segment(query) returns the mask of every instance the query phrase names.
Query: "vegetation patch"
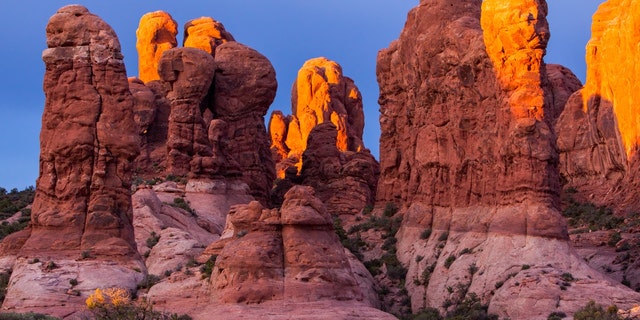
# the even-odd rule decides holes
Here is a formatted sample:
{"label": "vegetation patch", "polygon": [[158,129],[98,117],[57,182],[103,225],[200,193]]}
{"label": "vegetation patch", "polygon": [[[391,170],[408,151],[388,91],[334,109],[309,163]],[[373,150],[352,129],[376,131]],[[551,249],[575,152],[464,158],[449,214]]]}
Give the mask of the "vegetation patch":
{"label": "vegetation patch", "polygon": [[598,230],[609,230],[621,227],[624,222],[624,218],[620,217],[614,215],[611,209],[603,206],[598,207],[591,203],[580,203],[574,200],[570,195],[568,201],[568,206],[562,211],[562,215],[567,218],[568,225],[573,228],[586,227],[593,231]]}
{"label": "vegetation patch", "polygon": [[610,306],[605,309],[602,305],[598,304],[591,300],[582,308],[576,311],[574,315],[574,320],[589,320],[593,319],[600,320],[616,320],[623,319],[617,314],[618,308],[614,305]]}
{"label": "vegetation patch", "polygon": [[201,275],[202,279],[206,279],[210,278],[217,259],[218,255],[212,255],[200,268]]}

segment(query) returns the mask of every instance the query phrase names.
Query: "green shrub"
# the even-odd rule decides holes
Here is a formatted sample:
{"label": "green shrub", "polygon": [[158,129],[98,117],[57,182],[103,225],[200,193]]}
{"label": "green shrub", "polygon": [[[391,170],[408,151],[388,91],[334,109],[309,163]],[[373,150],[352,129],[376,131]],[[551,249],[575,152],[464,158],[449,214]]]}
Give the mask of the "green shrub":
{"label": "green shrub", "polygon": [[146,239],[146,243],[147,247],[152,248],[156,245],[158,244],[160,237],[155,231],[153,231],[149,234],[151,235]]}
{"label": "green shrub", "polygon": [[364,265],[370,273],[371,275],[375,276],[379,274],[380,273],[380,269],[382,265],[382,262],[378,259],[373,259],[363,262]]}
{"label": "green shrub", "polygon": [[446,241],[448,239],[449,235],[449,233],[445,231],[446,232],[444,232],[439,236],[438,241]]}
{"label": "green shrub", "polygon": [[34,313],[28,312],[30,313],[0,313],[0,320],[57,320],[60,318],[57,318],[42,314]]}
{"label": "green shrub", "polygon": [[142,282],[141,282],[137,285],[138,289],[149,289],[156,284],[160,282],[161,278],[159,276],[152,274],[148,274]]}
{"label": "green shrub", "polygon": [[550,313],[547,319],[548,320],[560,320],[565,318],[568,316],[563,312],[554,312]]}
{"label": "green shrub", "polygon": [[619,228],[624,222],[624,218],[616,216],[613,214],[612,210],[604,206],[598,207],[591,203],[580,203],[570,198],[569,200],[569,204],[561,214],[568,219],[569,226],[576,228],[582,226],[586,226],[591,230],[603,230],[601,229],[609,230]]}
{"label": "green shrub", "polygon": [[12,273],[5,272],[4,273],[0,273],[0,304],[5,300],[6,294],[11,274]]}
{"label": "green shrub", "polygon": [[526,270],[530,269],[530,265],[526,264],[524,264],[523,266],[522,264],[521,270]]}
{"label": "green shrub", "polygon": [[576,311],[574,315],[574,320],[617,320],[622,319],[617,315],[617,306],[610,306],[605,310],[602,305],[597,304],[592,300],[591,300],[582,308]]}
{"label": "green shrub", "polygon": [[385,206],[383,213],[383,215],[387,217],[391,217],[395,215],[398,211],[398,209],[397,205],[391,202],[388,202]]}
{"label": "green shrub", "polygon": [[444,264],[445,268],[449,269],[452,264],[456,259],[455,255],[451,255],[446,259]]}
{"label": "green shrub", "polygon": [[618,242],[622,240],[622,236],[621,236],[620,232],[613,232],[609,237],[607,244],[612,247],[615,247]]}
{"label": "green shrub", "polygon": [[465,248],[459,253],[460,257],[461,255],[473,253],[472,249],[466,248]]}
{"label": "green shrub", "polygon": [[499,319],[497,315],[489,314],[487,311],[489,306],[481,304],[480,300],[476,294],[472,292],[459,304],[458,304],[454,310],[448,312],[445,319],[450,320],[466,320],[470,319],[479,320],[497,320]]}
{"label": "green shrub", "polygon": [[561,278],[563,281],[570,282],[575,280],[571,273],[563,273],[561,276]]}
{"label": "green shrub", "polygon": [[432,230],[430,229],[426,229],[421,233],[420,238],[421,239],[428,239],[430,236],[432,232]]}
{"label": "green shrub", "polygon": [[417,313],[409,316],[408,319],[413,320],[443,320],[443,318],[440,314],[438,310],[439,309],[431,308],[426,308],[421,310]]}
{"label": "green shrub", "polygon": [[202,279],[205,279],[210,278],[218,256],[216,255],[212,255],[200,268],[201,275]]}
{"label": "green shrub", "polygon": [[480,269],[476,266],[475,262],[471,264],[470,264],[468,268],[468,271],[470,275],[473,275]]}
{"label": "green shrub", "polygon": [[176,197],[170,205],[174,207],[179,208],[184,210],[193,216],[197,215],[196,214],[194,210],[193,210],[185,199],[181,197]]}

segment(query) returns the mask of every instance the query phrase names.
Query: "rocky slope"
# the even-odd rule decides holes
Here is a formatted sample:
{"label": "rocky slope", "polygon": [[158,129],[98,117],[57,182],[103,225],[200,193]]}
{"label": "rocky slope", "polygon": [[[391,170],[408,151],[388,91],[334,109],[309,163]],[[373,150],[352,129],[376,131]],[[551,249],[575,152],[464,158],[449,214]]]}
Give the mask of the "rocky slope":
{"label": "rocky slope", "polygon": [[378,79],[381,89],[381,173],[377,196],[378,203],[393,202],[401,206],[402,225],[396,237],[399,260],[408,267],[406,282],[413,310],[431,306],[446,311],[473,293],[489,306],[489,312],[517,319],[542,318],[555,311],[570,314],[591,299],[628,308],[639,300],[637,294],[593,270],[576,254],[569,244],[565,222],[559,213],[559,174],[552,114],[557,114],[543,57],[549,32],[545,18],[547,9],[545,1],[423,1],[410,14],[400,39],[378,55]]}

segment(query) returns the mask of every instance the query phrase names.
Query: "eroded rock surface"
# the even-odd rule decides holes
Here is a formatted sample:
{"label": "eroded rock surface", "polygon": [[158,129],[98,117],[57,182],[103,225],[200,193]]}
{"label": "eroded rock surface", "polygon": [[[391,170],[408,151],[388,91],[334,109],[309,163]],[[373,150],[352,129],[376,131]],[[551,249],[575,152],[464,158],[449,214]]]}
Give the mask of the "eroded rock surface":
{"label": "eroded rock surface", "polygon": [[178,33],[176,22],[169,13],[162,11],[155,11],[143,15],[139,22],[139,26],[136,32],[137,41],[136,46],[138,52],[139,78],[145,83],[151,81],[160,79],[158,72],[158,68],[159,62],[164,52],[177,46],[177,41],[176,37]]}
{"label": "eroded rock surface", "polygon": [[637,11],[640,5],[637,1],[605,1],[593,16],[592,37],[587,46],[587,79],[583,88],[571,96],[556,126],[558,134],[558,146],[561,158],[561,173],[567,182],[567,186],[578,190],[577,197],[602,205],[611,206],[619,215],[640,210],[637,189],[638,181],[637,174],[638,160],[637,151],[640,134],[637,117],[640,97],[635,86],[637,82],[639,49],[637,45],[640,38],[637,32],[637,26],[640,21]]}
{"label": "eroded rock surface", "polygon": [[269,60],[258,52],[242,44],[233,41],[221,44],[216,48],[215,61],[216,65],[213,98],[213,108],[215,117],[225,121],[227,125],[228,139],[233,142],[233,147],[229,149],[230,155],[239,164],[243,181],[249,185],[252,195],[258,200],[266,204],[269,198],[269,194],[275,178],[275,166],[271,155],[269,139],[264,122],[264,117],[275,96],[277,85],[274,69]]}
{"label": "eroded rock surface", "polygon": [[[61,316],[77,311],[84,302],[84,297],[99,287],[117,286],[134,290],[143,275],[144,267],[135,248],[130,191],[132,163],[138,152],[139,141],[134,118],[134,101],[129,89],[118,38],[110,26],[82,6],[73,5],[61,8],[49,21],[47,28],[47,49],[42,53],[45,64],[44,89],[46,98],[41,135],[40,171],[32,210],[31,233],[18,255],[3,309],[36,311]],[[76,278],[79,284],[71,289],[70,278]],[[80,295],[69,294],[70,289],[76,290]]]}
{"label": "eroded rock surface", "polygon": [[[400,205],[403,221],[398,235],[397,253],[399,260],[409,268],[406,280],[414,311],[427,306],[446,310],[471,293],[476,293],[492,312],[502,317],[533,319],[545,317],[555,310],[570,314],[590,300],[627,307],[638,301],[639,296],[588,267],[569,245],[565,223],[559,212],[559,180],[554,132],[549,127],[554,120],[549,108],[555,108],[549,80],[543,60],[548,34],[545,1],[440,1],[424,1],[410,13],[400,39],[379,53],[377,71],[381,92],[381,173],[377,194],[378,203],[394,202]],[[557,283],[565,272],[578,279],[566,292]]]}
{"label": "eroded rock surface", "polygon": [[202,17],[188,21],[185,25],[184,30],[184,41],[183,46],[201,49],[215,56],[215,51],[216,47],[223,43],[230,41],[235,41],[232,35],[225,29],[223,24],[209,17]]}

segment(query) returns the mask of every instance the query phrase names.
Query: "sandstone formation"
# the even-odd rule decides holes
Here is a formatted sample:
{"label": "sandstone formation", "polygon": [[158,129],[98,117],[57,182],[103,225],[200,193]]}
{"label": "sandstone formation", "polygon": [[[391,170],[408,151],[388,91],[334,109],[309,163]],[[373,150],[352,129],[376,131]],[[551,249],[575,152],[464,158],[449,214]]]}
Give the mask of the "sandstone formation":
{"label": "sandstone formation", "polygon": [[183,46],[201,49],[215,56],[216,47],[223,43],[230,41],[235,41],[232,35],[226,31],[223,24],[209,17],[202,17],[188,21],[185,25],[184,30],[184,37]]}
{"label": "sandstone formation", "polygon": [[207,103],[206,98],[209,93],[209,89],[212,83],[215,67],[214,59],[204,51],[191,48],[175,48],[165,52],[160,62],[159,72],[163,81],[170,84],[171,89],[166,95],[171,104],[171,112],[169,118],[167,148],[167,172],[177,176],[185,176],[190,173],[194,177],[199,177],[210,173],[211,169],[210,161],[212,152],[208,139],[207,125],[202,118],[202,109]]}
{"label": "sandstone formation", "polygon": [[158,72],[158,65],[164,51],[177,47],[176,36],[178,32],[177,28],[178,26],[175,20],[167,13],[163,11],[155,11],[143,15],[139,22],[139,26],[136,32],[137,40],[136,46],[139,58],[139,78],[145,83],[151,81],[160,79]]}
{"label": "sandstone formation", "polygon": [[302,159],[303,166],[300,176],[301,184],[311,186],[316,190],[317,195],[325,204],[332,215],[339,216],[345,226],[350,226],[354,223],[355,216],[365,207],[374,203],[379,171],[379,165],[370,153],[348,151],[340,152],[336,146],[338,132],[333,124],[329,122],[325,122],[314,127],[310,133],[307,143],[307,148],[303,154]]}
{"label": "sandstone formation", "polygon": [[[362,136],[364,125],[364,117],[361,93],[350,78],[343,76],[342,67],[336,62],[321,57],[308,60],[298,72],[298,76],[292,88],[292,110],[293,114],[288,122],[283,144],[282,130],[272,132],[272,148],[280,150],[276,159],[283,157],[284,150],[288,152],[287,157],[296,162],[300,171],[302,165],[301,161],[302,153],[307,149],[307,140],[311,131],[316,125],[327,122],[333,123],[337,131],[336,147],[341,151],[364,151]],[[279,112],[272,114],[272,123],[279,123],[283,115]],[[284,178],[284,172],[286,168],[279,168],[278,173],[279,178]]]}
{"label": "sandstone formation", "polygon": [[637,11],[640,5],[637,1],[606,1],[599,8],[593,18],[592,37],[587,46],[587,79],[583,88],[571,96],[556,126],[561,165],[561,173],[568,186],[578,190],[577,196],[600,205],[606,205],[614,208],[618,213],[623,214],[640,211],[640,203],[637,191],[638,179],[636,175],[638,164],[637,151],[640,134],[638,123],[639,106],[640,97],[636,88],[639,55],[637,26],[640,21]]}
{"label": "sandstone formation", "polygon": [[[3,309],[39,311],[60,316],[75,312],[83,302],[82,297],[70,296],[67,291],[73,289],[83,296],[96,288],[115,285],[133,290],[143,275],[144,267],[136,251],[132,222],[132,209],[129,191],[131,182],[131,164],[138,152],[138,136],[134,119],[134,104],[127,80],[118,38],[110,26],[82,6],[73,5],[61,8],[49,21],[47,28],[47,49],[42,53],[45,64],[44,89],[46,98],[41,135],[40,171],[32,210],[31,233],[18,255]],[[69,283],[70,278],[76,278],[79,284],[72,289]],[[93,258],[88,261],[80,259],[81,254]]]}
{"label": "sandstone formation", "polygon": [[[394,202],[401,206],[402,225],[398,233],[397,256],[408,269],[406,283],[414,311],[427,306],[447,310],[473,292],[489,307],[489,311],[504,317],[523,319],[544,318],[553,310],[570,314],[590,299],[627,308],[639,300],[640,296],[589,268],[569,245],[565,223],[559,212],[559,180],[553,123],[554,98],[543,58],[549,34],[545,18],[547,9],[545,1],[481,1],[425,0],[410,13],[400,39],[379,53],[377,71],[381,92],[381,173],[377,194],[377,203]],[[557,284],[566,272],[576,279],[566,291]]]}
{"label": "sandstone formation", "polygon": [[275,168],[271,154],[269,140],[264,122],[264,116],[275,97],[277,86],[275,71],[269,60],[257,51],[237,42],[226,42],[217,47],[215,52],[215,78],[213,84],[213,104],[212,109],[215,117],[227,122],[227,138],[233,142],[233,147],[229,151],[232,158],[236,160],[242,172],[242,179],[250,187],[251,193],[256,199],[266,204],[269,198],[269,194],[275,178]]}

